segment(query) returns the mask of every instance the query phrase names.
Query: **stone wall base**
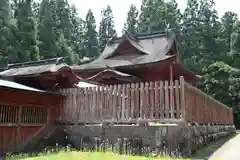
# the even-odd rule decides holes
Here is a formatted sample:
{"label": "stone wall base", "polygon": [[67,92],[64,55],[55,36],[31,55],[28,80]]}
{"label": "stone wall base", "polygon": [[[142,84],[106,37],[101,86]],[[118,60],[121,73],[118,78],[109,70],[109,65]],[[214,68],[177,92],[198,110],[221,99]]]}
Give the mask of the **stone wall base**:
{"label": "stone wall base", "polygon": [[113,152],[115,150],[124,153],[141,154],[146,151],[150,152],[159,153],[166,153],[178,155],[191,155],[192,152],[206,144],[212,141],[231,134],[236,131],[234,125],[197,125],[199,124],[190,125],[186,124],[183,120],[176,123],[153,126],[139,125],[116,125],[112,124],[92,125],[79,125],[65,126],[63,127],[68,136],[66,138],[73,144],[75,148],[90,148],[99,150],[99,149],[103,150],[111,148]]}

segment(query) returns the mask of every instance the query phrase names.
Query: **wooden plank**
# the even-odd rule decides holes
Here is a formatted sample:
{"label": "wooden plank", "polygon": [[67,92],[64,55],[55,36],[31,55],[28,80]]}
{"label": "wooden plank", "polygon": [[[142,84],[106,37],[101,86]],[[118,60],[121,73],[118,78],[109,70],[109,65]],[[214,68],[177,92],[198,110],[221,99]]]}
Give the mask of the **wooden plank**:
{"label": "wooden plank", "polygon": [[108,101],[109,103],[108,104],[107,117],[109,120],[110,116],[112,120],[113,116],[112,118],[113,114],[113,85],[111,85],[109,86],[108,97]]}
{"label": "wooden plank", "polygon": [[130,118],[133,119],[135,118],[134,112],[136,107],[135,104],[136,104],[135,93],[135,85],[133,82],[131,85],[131,107]]}
{"label": "wooden plank", "polygon": [[158,86],[159,88],[158,83],[156,80],[154,83],[154,97],[155,95],[154,100],[155,98],[154,105],[154,117],[156,118],[160,118],[159,115],[159,106],[158,108],[159,102],[159,91],[157,90],[159,90]]}
{"label": "wooden plank", "polygon": [[140,85],[141,84],[137,83],[135,85],[135,96],[134,105],[135,103],[134,108],[134,117],[138,119],[140,118]]}
{"label": "wooden plank", "polygon": [[121,119],[124,120],[125,119],[125,115],[126,103],[126,96],[125,98],[126,94],[126,86],[124,83],[122,86],[122,100],[121,113]]}
{"label": "wooden plank", "polygon": [[143,101],[144,97],[144,83],[141,82],[140,85],[140,118],[143,119],[144,117],[144,112],[143,114],[144,110],[143,112],[144,106],[144,99]]}
{"label": "wooden plank", "polygon": [[181,113],[180,106],[180,96],[179,91],[180,93],[179,88],[179,84],[178,80],[175,80],[175,92],[176,106],[176,115],[177,117],[175,118],[180,118]]}
{"label": "wooden plank", "polygon": [[118,83],[117,90],[118,103],[117,106],[117,119],[120,120],[121,119],[121,115],[122,103],[123,102],[122,99],[122,86],[119,84]]}
{"label": "wooden plank", "polygon": [[175,111],[174,106],[174,89],[173,91],[174,87],[173,82],[171,79],[169,88],[170,90],[170,113],[171,117],[170,115],[171,118],[175,118],[174,111]]}
{"label": "wooden plank", "polygon": [[84,98],[84,103],[83,101],[84,109],[84,113],[83,111],[84,115],[84,121],[88,120],[87,119],[87,111],[88,107],[87,102],[88,101],[87,96],[88,92],[87,94],[88,91],[87,88],[84,88],[84,96],[83,94]]}
{"label": "wooden plank", "polygon": [[117,87],[116,83],[113,87],[113,107],[112,105],[113,109],[113,119],[116,119],[116,115],[117,101]]}
{"label": "wooden plank", "polygon": [[160,82],[159,86],[160,84],[159,89],[159,106],[160,114],[160,118],[164,118],[164,113],[165,107],[163,106],[165,106],[163,102],[164,102],[164,86],[163,81],[160,81]]}
{"label": "wooden plank", "polygon": [[89,97],[88,95],[89,99],[88,114],[88,121],[90,121],[94,120],[93,115],[93,90],[92,92],[93,88],[91,87],[88,88],[88,93]]}
{"label": "wooden plank", "polygon": [[130,107],[130,101],[131,95],[129,94],[130,90],[130,84],[127,84],[126,87],[126,119],[127,119],[131,118],[129,117]]}
{"label": "wooden plank", "polygon": [[181,102],[181,108],[182,112],[181,110],[182,116],[182,118],[186,120],[188,123],[188,118],[186,116],[186,109],[187,107],[185,101],[185,89],[184,91],[185,88],[184,79],[181,75],[180,80],[180,88]]}
{"label": "wooden plank", "polygon": [[76,96],[76,105],[77,109],[76,118],[77,121],[81,119],[81,98],[78,93],[77,95],[78,91],[78,89],[76,94],[75,92]]}
{"label": "wooden plank", "polygon": [[76,95],[76,91],[74,88],[74,92],[72,94],[73,107],[72,116],[75,121],[76,121],[78,116],[77,107],[77,102]]}
{"label": "wooden plank", "polygon": [[154,90],[153,86],[154,88],[153,83],[151,80],[149,87],[150,95],[149,93],[150,98],[149,96],[150,102],[149,108],[150,106],[149,110],[150,108],[150,118],[153,119],[154,117],[154,103],[155,105],[154,100]]}
{"label": "wooden plank", "polygon": [[150,118],[149,117],[149,84],[147,81],[145,84],[145,94],[144,99],[145,99],[144,114],[144,119]]}
{"label": "wooden plank", "polygon": [[97,89],[98,88],[94,87],[92,89],[93,98],[92,103],[92,116],[95,121],[96,119],[96,114],[97,108],[96,110],[97,106],[97,97],[96,93]]}
{"label": "wooden plank", "polygon": [[169,118],[169,88],[168,81],[165,81],[165,93],[164,91],[165,95],[165,117],[168,118]]}

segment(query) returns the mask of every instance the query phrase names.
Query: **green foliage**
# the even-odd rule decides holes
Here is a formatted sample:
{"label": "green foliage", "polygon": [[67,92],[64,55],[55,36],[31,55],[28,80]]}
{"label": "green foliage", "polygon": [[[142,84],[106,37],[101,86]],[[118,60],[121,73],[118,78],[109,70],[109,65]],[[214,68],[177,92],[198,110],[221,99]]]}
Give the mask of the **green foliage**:
{"label": "green foliage", "polygon": [[89,57],[97,57],[99,54],[99,47],[98,43],[96,27],[96,23],[95,18],[92,11],[89,8],[87,15],[86,14],[85,25],[85,33],[84,37],[86,37],[85,42],[86,56]]}
{"label": "green foliage", "polygon": [[110,39],[117,36],[117,34],[116,32],[114,23],[112,10],[110,6],[108,5],[105,10],[104,8],[101,13],[102,19],[100,23],[99,32],[99,43],[100,51],[102,52],[106,45],[109,39]]}
{"label": "green foliage", "polygon": [[123,32],[126,30],[127,31],[131,33],[135,33],[137,30],[137,26],[138,20],[137,22],[138,15],[138,11],[135,5],[131,4],[130,9],[127,16],[126,23],[125,21]]}
{"label": "green foliage", "polygon": [[16,24],[14,27],[13,32],[13,36],[11,40],[12,41],[11,43],[14,48],[9,54],[8,58],[8,62],[10,63],[25,62],[30,61],[39,60],[39,49],[37,43],[37,25],[35,17],[33,16],[32,5],[32,0],[23,0],[19,1],[15,0],[14,3],[15,8],[14,15],[14,19],[16,19]]}

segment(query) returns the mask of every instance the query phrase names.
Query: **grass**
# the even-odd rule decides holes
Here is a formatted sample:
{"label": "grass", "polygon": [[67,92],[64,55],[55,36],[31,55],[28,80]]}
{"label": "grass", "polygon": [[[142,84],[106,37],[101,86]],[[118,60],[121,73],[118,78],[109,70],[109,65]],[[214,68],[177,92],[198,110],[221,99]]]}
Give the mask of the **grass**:
{"label": "grass", "polygon": [[[34,157],[30,158],[25,158],[21,159],[22,160],[188,160],[186,159],[177,158],[163,157],[149,157],[133,156],[123,155],[119,155],[112,153],[91,152],[82,152],[72,151],[70,152],[62,152],[55,154],[51,154],[43,156]],[[20,160],[20,159],[13,159],[16,160]]]}
{"label": "grass", "polygon": [[70,151],[65,151],[60,149],[57,153],[55,152],[48,151],[44,153],[41,153],[39,156],[35,157],[29,157],[29,155],[20,155],[6,158],[8,159],[6,160],[70,160],[68,159],[77,160],[181,160],[200,159],[204,159],[209,156],[226,142],[230,139],[235,137],[238,134],[240,134],[240,132],[236,132],[238,133],[228,136],[217,141],[209,143],[208,145],[201,148],[189,159],[184,158],[180,158],[160,157],[150,157],[138,156],[122,155],[118,155],[113,153],[107,152],[106,153],[100,152],[90,152]]}

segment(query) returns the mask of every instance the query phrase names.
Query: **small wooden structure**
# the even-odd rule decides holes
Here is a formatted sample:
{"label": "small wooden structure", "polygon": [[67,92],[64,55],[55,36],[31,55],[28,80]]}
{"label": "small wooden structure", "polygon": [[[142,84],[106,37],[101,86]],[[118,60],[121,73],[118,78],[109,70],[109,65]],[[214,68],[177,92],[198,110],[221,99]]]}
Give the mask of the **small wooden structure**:
{"label": "small wooden structure", "polygon": [[43,128],[48,124],[52,122],[59,116],[58,108],[60,104],[60,102],[64,96],[57,93],[53,93],[40,90],[18,84],[17,83],[4,80],[0,80],[0,133],[0,152],[6,152],[13,151],[30,139],[35,135]]}
{"label": "small wooden structure", "polygon": [[58,57],[60,58],[55,58],[36,61],[27,62],[23,63],[9,64],[7,69],[1,72],[0,73],[0,78],[9,80],[28,86],[44,90],[55,90],[59,88],[70,88],[78,79],[73,72],[69,66],[65,63],[64,62],[65,58],[63,57]]}

